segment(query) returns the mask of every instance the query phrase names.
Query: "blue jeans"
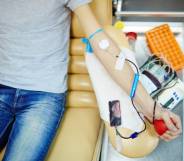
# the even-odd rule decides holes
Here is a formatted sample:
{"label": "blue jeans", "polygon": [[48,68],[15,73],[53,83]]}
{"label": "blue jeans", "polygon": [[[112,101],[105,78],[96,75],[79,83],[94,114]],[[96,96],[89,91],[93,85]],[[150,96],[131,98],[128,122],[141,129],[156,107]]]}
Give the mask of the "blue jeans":
{"label": "blue jeans", "polygon": [[3,161],[43,161],[48,151],[50,145],[55,135],[60,122],[62,117],[64,113],[66,96],[66,92],[61,94],[47,92],[35,91],[19,89],[6,86],[0,84],[0,145],[2,146],[7,138],[7,142],[6,149]]}

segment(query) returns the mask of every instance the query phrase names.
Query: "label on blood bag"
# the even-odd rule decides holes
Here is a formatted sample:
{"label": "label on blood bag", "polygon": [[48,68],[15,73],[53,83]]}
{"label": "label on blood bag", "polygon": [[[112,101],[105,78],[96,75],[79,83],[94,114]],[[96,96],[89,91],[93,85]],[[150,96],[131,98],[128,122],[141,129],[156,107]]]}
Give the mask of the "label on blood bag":
{"label": "label on blood bag", "polygon": [[150,94],[157,89],[157,88],[153,82],[146,76],[143,74],[141,74],[140,79],[140,81],[148,93]]}
{"label": "label on blood bag", "polygon": [[123,52],[122,51],[119,55],[115,65],[115,69],[118,70],[122,70],[125,62],[125,56]]}

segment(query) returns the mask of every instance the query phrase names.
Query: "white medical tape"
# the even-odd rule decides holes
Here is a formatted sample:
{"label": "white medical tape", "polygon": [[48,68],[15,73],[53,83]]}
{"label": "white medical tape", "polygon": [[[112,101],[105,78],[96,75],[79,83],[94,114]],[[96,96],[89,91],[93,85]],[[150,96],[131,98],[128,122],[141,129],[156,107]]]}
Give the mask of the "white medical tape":
{"label": "white medical tape", "polygon": [[124,53],[121,51],[118,57],[115,65],[115,69],[118,70],[122,70],[125,62],[125,58],[126,58]]}

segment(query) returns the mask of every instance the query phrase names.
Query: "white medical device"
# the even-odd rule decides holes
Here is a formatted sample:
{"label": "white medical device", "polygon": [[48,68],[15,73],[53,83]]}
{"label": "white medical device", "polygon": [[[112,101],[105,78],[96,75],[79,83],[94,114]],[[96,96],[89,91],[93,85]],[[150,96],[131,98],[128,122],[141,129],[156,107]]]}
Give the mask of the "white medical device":
{"label": "white medical device", "polygon": [[158,102],[162,104],[162,106],[167,108],[171,110],[181,101],[184,99],[184,84],[181,80],[177,79],[175,80],[174,80],[166,86],[165,90],[158,95]]}
{"label": "white medical device", "polygon": [[147,61],[140,68],[142,74],[140,78],[140,80],[147,91],[152,97],[156,100],[164,107],[171,110],[172,109],[181,101],[184,99],[184,84],[177,76],[176,72],[162,59],[155,56],[151,56],[153,57],[149,57]]}

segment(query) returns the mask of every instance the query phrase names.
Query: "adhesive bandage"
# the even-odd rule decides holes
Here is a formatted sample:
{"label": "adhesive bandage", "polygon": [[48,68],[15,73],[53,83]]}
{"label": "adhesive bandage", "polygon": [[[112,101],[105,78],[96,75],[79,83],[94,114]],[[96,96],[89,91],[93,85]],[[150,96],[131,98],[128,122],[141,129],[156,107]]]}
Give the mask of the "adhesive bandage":
{"label": "adhesive bandage", "polygon": [[108,40],[104,39],[100,41],[99,44],[100,49],[105,50],[110,46],[110,44]]}
{"label": "adhesive bandage", "polygon": [[118,57],[115,65],[115,69],[118,70],[122,70],[125,62],[125,58],[126,58],[123,52],[121,50],[121,52]]}

